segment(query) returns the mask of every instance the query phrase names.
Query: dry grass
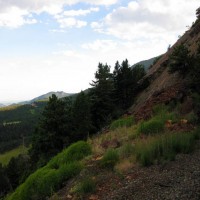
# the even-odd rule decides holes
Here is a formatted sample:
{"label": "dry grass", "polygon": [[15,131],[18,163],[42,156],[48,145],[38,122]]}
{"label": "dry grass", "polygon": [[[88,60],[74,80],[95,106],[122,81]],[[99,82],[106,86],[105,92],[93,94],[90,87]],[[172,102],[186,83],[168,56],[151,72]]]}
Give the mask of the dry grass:
{"label": "dry grass", "polygon": [[106,149],[103,148],[102,145],[105,141],[111,141],[115,139],[117,139],[121,145],[122,145],[133,139],[137,137],[137,127],[135,124],[134,126],[128,127],[121,127],[109,132],[100,134],[95,136],[91,138],[88,138],[88,143],[91,144],[93,153],[96,155],[100,155],[104,153]]}
{"label": "dry grass", "polygon": [[133,160],[135,160],[133,156],[132,158],[120,160],[120,162],[115,166],[115,170],[121,172],[121,173],[126,172],[133,168],[135,165],[135,161]]}

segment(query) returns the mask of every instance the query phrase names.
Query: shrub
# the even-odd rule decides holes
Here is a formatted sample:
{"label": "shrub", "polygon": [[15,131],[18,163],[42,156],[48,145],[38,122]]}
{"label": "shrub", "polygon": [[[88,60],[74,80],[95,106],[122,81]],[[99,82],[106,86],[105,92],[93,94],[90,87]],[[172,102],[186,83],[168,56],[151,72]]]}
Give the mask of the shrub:
{"label": "shrub", "polygon": [[78,186],[76,190],[77,193],[81,194],[85,194],[94,192],[96,189],[96,185],[95,181],[91,178],[90,177],[86,177],[86,178],[82,180],[82,181]]}
{"label": "shrub", "polygon": [[126,143],[128,144],[124,144],[119,150],[119,153],[120,157],[125,158],[127,158],[131,156],[134,152],[134,146],[130,143]]}
{"label": "shrub", "polygon": [[81,141],[76,143],[75,143],[56,156],[45,166],[39,169],[28,177],[24,183],[16,189],[16,190],[12,195],[7,198],[7,200],[40,200],[44,199],[60,188],[63,182],[76,175],[81,171],[82,165],[78,161],[91,153],[91,147],[85,142]]}
{"label": "shrub", "polygon": [[148,135],[149,134],[156,134],[162,132],[164,129],[164,125],[165,125],[163,120],[159,119],[161,120],[157,119],[152,119],[146,122],[141,122],[138,128],[138,132],[141,133]]}
{"label": "shrub", "polygon": [[145,141],[138,142],[135,147],[135,149],[136,159],[140,162],[142,166],[148,166],[152,164],[157,160],[157,161],[168,160],[174,160],[177,153],[188,153],[192,151],[193,150],[194,142],[194,138],[195,140],[194,134],[190,133],[171,133],[173,134],[168,134],[151,138],[149,138]]}
{"label": "shrub", "polygon": [[72,162],[72,161],[76,161],[80,160],[86,156],[90,154],[91,154],[91,146],[87,143],[83,141],[79,141],[71,145],[66,149],[62,152],[60,153],[51,160],[48,164],[50,166],[53,168],[54,168],[60,165]]}
{"label": "shrub", "polygon": [[134,120],[133,116],[129,116],[131,117],[123,118],[116,120],[113,122],[112,123],[110,126],[111,130],[115,130],[116,128],[123,127],[129,127],[133,125],[134,124]]}
{"label": "shrub", "polygon": [[119,160],[119,156],[117,151],[113,149],[109,149],[104,155],[101,161],[101,163],[100,163],[102,167],[113,169],[116,164]]}

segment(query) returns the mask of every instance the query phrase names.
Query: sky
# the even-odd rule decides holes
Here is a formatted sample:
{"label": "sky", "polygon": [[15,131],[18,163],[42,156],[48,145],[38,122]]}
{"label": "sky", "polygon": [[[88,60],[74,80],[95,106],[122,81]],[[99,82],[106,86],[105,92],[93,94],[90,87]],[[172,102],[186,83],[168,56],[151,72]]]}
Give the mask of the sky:
{"label": "sky", "polygon": [[166,52],[169,45],[173,45],[177,40],[192,24],[196,18],[195,12],[199,5],[199,0],[108,0],[0,0],[0,103],[28,100],[51,91],[64,91],[68,93],[75,93],[87,89],[92,81],[99,62],[106,63],[112,67],[117,60],[121,62],[127,58],[130,65],[142,60],[148,59],[159,55]]}

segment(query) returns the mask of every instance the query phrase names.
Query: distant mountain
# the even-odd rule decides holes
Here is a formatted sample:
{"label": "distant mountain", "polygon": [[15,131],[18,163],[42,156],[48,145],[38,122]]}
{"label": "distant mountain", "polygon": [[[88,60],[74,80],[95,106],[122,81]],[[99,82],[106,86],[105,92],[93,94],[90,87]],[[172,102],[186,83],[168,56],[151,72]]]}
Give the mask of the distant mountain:
{"label": "distant mountain", "polygon": [[137,63],[132,66],[133,67],[139,64],[144,65],[146,71],[147,70],[148,70],[151,65],[155,64],[156,61],[158,61],[156,60],[162,56],[156,56],[158,57],[149,58],[151,59],[141,61]]}
{"label": "distant mountain", "polygon": [[73,95],[72,93],[66,93],[62,91],[59,91],[55,92],[50,92],[46,94],[42,95],[31,100],[31,102],[33,102],[43,100],[49,99],[49,97],[51,97],[54,93],[58,98],[62,98]]}
{"label": "distant mountain", "polygon": [[40,101],[44,101],[49,99],[49,97],[51,97],[54,93],[58,98],[62,98],[74,95],[74,93],[66,93],[62,91],[52,92],[54,91],[47,93],[37,97],[29,101],[20,102],[20,104],[30,104],[34,102]]}
{"label": "distant mountain", "polygon": [[0,108],[3,107],[5,107],[5,105],[0,103]]}

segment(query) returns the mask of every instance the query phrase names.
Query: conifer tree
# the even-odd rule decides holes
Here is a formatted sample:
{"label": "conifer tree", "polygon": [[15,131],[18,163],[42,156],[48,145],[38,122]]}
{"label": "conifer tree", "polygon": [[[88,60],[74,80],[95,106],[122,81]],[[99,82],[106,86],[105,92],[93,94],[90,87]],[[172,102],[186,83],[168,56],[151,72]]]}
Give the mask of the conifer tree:
{"label": "conifer tree", "polygon": [[98,130],[107,124],[112,117],[112,115],[114,108],[114,103],[113,96],[114,92],[113,77],[111,73],[110,72],[110,68],[107,64],[103,65],[104,64],[100,63],[99,62],[98,69],[95,74],[95,79],[96,80],[92,81],[91,86],[93,86],[90,91],[91,105],[92,120],[94,127]]}

